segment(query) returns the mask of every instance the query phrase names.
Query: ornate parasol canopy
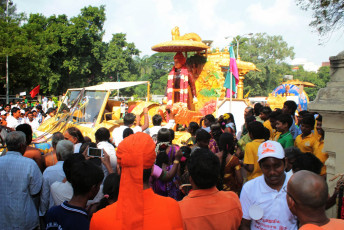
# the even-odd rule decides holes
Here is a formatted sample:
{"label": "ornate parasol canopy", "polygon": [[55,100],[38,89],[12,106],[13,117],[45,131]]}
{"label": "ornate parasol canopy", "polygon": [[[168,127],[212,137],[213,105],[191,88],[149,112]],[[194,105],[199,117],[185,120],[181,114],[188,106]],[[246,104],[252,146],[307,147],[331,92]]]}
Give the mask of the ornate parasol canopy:
{"label": "ornate parasol canopy", "polygon": [[301,86],[301,85],[305,87],[316,87],[316,85],[312,84],[313,83],[301,81],[297,79],[294,80],[290,80],[286,82],[282,82],[281,84],[290,84],[294,85]]}
{"label": "ornate parasol canopy", "polygon": [[208,46],[202,42],[201,38],[195,33],[189,33],[182,36],[180,36],[179,29],[179,27],[176,27],[171,31],[172,35],[172,41],[163,42],[153,46],[152,49],[153,51],[162,52],[182,52],[199,51],[206,50],[210,47]]}

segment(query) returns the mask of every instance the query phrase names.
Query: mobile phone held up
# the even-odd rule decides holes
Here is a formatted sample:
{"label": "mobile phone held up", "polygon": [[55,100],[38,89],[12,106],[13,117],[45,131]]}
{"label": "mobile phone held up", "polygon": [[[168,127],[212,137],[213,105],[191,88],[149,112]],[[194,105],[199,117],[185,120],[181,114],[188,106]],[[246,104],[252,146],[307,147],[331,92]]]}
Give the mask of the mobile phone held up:
{"label": "mobile phone held up", "polygon": [[91,157],[97,157],[101,158],[104,157],[103,153],[103,149],[89,147],[88,150],[88,151],[87,155]]}

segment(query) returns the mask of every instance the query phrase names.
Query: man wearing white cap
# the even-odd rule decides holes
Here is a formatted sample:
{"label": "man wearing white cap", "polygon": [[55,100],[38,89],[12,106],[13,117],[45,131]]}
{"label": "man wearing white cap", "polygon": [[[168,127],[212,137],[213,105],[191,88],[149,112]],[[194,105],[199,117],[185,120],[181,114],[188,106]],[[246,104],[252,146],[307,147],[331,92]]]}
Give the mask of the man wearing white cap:
{"label": "man wearing white cap", "polygon": [[286,229],[290,230],[297,229],[297,219],[289,210],[286,198],[286,189],[288,181],[290,177],[286,175],[285,171],[286,163],[285,154],[283,148],[280,143],[273,141],[266,141],[261,144],[258,149],[258,162],[263,174],[263,175],[249,181],[244,185],[241,193],[240,200],[242,206],[243,216],[240,229]]}

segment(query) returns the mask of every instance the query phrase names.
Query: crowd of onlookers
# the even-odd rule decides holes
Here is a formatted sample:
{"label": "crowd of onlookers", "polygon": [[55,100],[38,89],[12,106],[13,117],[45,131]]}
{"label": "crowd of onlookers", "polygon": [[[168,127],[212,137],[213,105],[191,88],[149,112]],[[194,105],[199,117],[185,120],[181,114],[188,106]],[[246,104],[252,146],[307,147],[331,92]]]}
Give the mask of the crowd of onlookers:
{"label": "crowd of onlookers", "polygon": [[[186,229],[299,229],[344,229],[344,221],[326,217],[325,210],[334,205],[338,194],[339,182],[333,195],[329,196],[326,180],[326,169],[325,162],[329,155],[323,151],[325,133],[322,127],[322,115],[306,111],[296,111],[297,105],[292,101],[286,101],[282,109],[276,109],[272,111],[270,107],[259,104],[246,108],[244,113],[245,123],[242,127],[237,127],[232,113],[227,113],[217,118],[210,114],[203,117],[199,123],[193,121],[185,128],[175,123],[173,112],[167,107],[169,121],[163,122],[163,117],[157,114],[150,118],[146,107],[143,112],[143,124],[140,124],[141,117],[127,112],[123,118],[123,125],[110,130],[103,127],[96,130],[94,137],[85,137],[77,127],[71,127],[62,133],[58,131],[52,135],[49,152],[42,155],[40,150],[31,146],[33,127],[30,123],[24,122],[18,123],[6,137],[7,152],[0,157],[0,229]],[[175,131],[184,128],[190,135],[181,145],[175,144]],[[21,119],[33,119],[27,117],[35,111],[44,118],[43,109],[38,106],[26,114]],[[102,154],[98,158],[89,154],[92,148],[103,149]],[[23,115],[13,107],[11,116],[16,119]],[[33,115],[34,119],[39,119],[37,115]]]}
{"label": "crowd of onlookers", "polygon": [[48,100],[45,96],[41,104],[38,101],[30,103],[25,100],[21,100],[23,101],[18,100],[14,104],[12,100],[9,104],[0,104],[0,123],[2,127],[7,127],[8,129],[13,131],[18,125],[23,124],[29,124],[32,128],[34,133],[42,123],[46,120],[56,115],[56,109],[54,101],[50,97]]}

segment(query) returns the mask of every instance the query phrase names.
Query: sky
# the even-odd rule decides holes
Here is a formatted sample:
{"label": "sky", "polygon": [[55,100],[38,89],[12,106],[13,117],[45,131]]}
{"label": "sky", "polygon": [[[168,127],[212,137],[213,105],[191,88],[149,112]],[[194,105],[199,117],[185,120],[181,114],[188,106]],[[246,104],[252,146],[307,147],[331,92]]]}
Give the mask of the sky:
{"label": "sky", "polygon": [[181,35],[192,32],[196,33],[204,40],[213,40],[213,47],[224,48],[228,42],[224,37],[231,36],[244,35],[250,33],[266,33],[270,35],[281,35],[288,45],[294,47],[295,56],[294,60],[287,60],[291,64],[304,64],[305,69],[315,71],[320,67],[322,62],[328,62],[330,56],[334,56],[344,49],[344,30],[332,33],[330,37],[319,46],[320,38],[313,28],[308,25],[312,18],[312,12],[305,12],[296,5],[296,0],[243,0],[234,2],[233,0],[107,0],[12,0],[16,6],[18,12],[24,12],[28,15],[32,13],[39,13],[47,16],[65,14],[70,18],[78,15],[83,7],[91,5],[96,6],[105,5],[106,15],[104,41],[109,41],[114,33],[126,33],[128,42],[134,42],[136,46],[141,52],[141,56],[155,54],[150,48],[156,44],[171,40],[171,30],[178,25]]}

